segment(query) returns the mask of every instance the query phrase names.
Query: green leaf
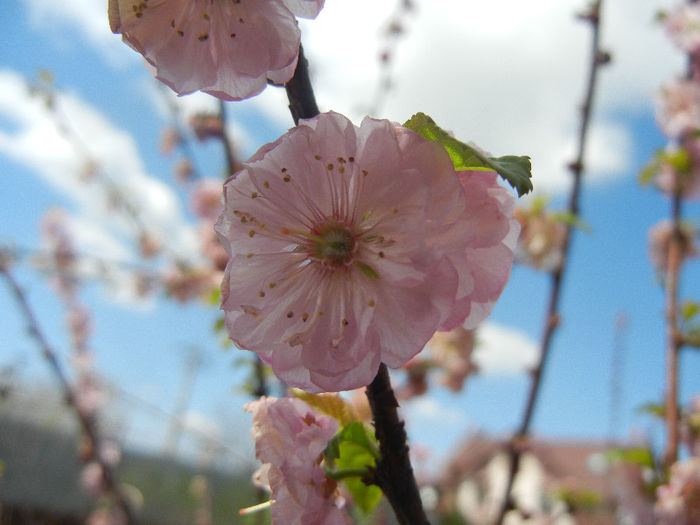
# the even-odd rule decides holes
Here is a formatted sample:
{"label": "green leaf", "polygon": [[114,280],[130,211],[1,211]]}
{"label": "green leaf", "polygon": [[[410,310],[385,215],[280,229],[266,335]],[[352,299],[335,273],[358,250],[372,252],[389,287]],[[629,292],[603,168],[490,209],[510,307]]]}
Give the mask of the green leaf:
{"label": "green leaf", "polygon": [[574,214],[567,212],[560,212],[558,213],[554,213],[551,215],[552,219],[556,221],[561,222],[573,228],[576,228],[586,233],[592,233],[592,227],[578,216]]}
{"label": "green leaf", "polygon": [[693,301],[688,301],[683,302],[681,309],[681,314],[684,321],[689,321],[693,319],[700,311],[700,303]]}
{"label": "green leaf", "polygon": [[[376,459],[378,455],[375,439],[368,429],[360,422],[354,422],[345,426],[329,443],[326,449],[326,456],[333,459],[334,466],[341,471],[356,469],[372,469],[376,464]],[[345,478],[345,483],[355,502],[361,510],[368,514],[381,500],[382,492],[380,488],[374,485],[367,485],[358,477]]]}
{"label": "green leaf", "polygon": [[217,286],[216,288],[212,289],[205,298],[205,302],[210,305],[215,306],[219,305],[221,301],[221,294],[220,290]]}
{"label": "green leaf", "polygon": [[665,419],[665,406],[655,403],[646,403],[638,408],[638,411],[642,413],[656,417],[661,419]]}
{"label": "green leaf", "polygon": [[611,450],[606,453],[606,457],[611,461],[619,461],[653,469],[654,467],[654,458],[652,453],[648,448],[638,447],[640,448],[624,449],[617,449]]}
{"label": "green leaf", "polygon": [[477,149],[454,138],[436,124],[432,118],[422,113],[416,113],[403,126],[432,141],[436,141],[443,145],[450,157],[456,170],[486,170],[495,171],[517,191],[520,197],[532,190],[530,157],[509,155],[501,157],[486,157]]}

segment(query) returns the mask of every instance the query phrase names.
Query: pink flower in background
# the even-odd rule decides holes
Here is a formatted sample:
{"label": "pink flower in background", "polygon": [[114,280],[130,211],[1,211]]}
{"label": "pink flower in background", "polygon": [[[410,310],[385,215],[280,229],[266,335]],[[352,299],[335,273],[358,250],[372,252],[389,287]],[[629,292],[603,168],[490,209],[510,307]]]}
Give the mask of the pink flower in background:
{"label": "pink flower in background", "polygon": [[324,0],[231,0],[221,1],[199,0],[154,0],[137,2],[133,0],[109,0],[109,19],[112,32],[123,34],[123,40],[142,55],[156,69],[156,77],[181,95],[201,90],[223,99],[240,100],[260,93],[266,86],[268,79],[278,84],[286,83],[293,75],[298,57],[300,34],[294,15],[313,19],[323,6]]}
{"label": "pink flower in background", "polygon": [[436,332],[432,338],[427,342],[431,352],[432,360],[445,372],[440,380],[441,384],[456,392],[461,391],[468,376],[476,372],[478,368],[472,361],[472,356],[476,343],[475,330],[468,330],[460,326],[448,332]]}
{"label": "pink flower in background", "polygon": [[541,206],[536,203],[531,209],[517,208],[514,213],[522,228],[516,251],[516,259],[519,263],[550,272],[555,269],[561,264],[563,255],[563,245],[566,233],[566,227],[564,223],[558,220]]}
{"label": "pink flower in background", "polygon": [[665,28],[672,41],[681,49],[687,53],[695,53],[700,51],[700,4],[696,2],[681,4],[675,10],[664,17],[663,22]]}
{"label": "pink flower in background", "polygon": [[339,428],[338,422],[331,417],[320,414],[301,400],[294,398],[283,398],[279,399],[263,397],[259,400],[245,404],[245,410],[254,414],[252,433],[255,443],[256,457],[264,463],[254,476],[257,484],[268,487],[271,491],[271,520],[273,525],[343,525],[352,523],[347,513],[343,510],[344,500],[337,495],[335,482],[327,478],[321,465],[322,453]]}
{"label": "pink flower in background", "polygon": [[[652,265],[657,272],[664,273],[668,268],[668,255],[673,229],[671,221],[667,219],[658,223],[650,228],[648,236],[649,240],[648,248],[648,252]],[[683,223],[680,228],[682,237],[682,258],[694,258],[698,256],[698,247],[695,239],[697,232],[689,223]]]}
{"label": "pink flower in background", "polygon": [[657,99],[656,108],[656,119],[660,129],[668,137],[674,139],[680,139],[700,128],[700,86],[696,81],[684,79],[676,79],[670,84],[664,87]]}
{"label": "pink flower in background", "polygon": [[678,462],[672,465],[670,469],[670,478],[668,483],[657,488],[657,499],[655,510],[659,525],[694,525],[700,523],[700,458],[692,457],[686,460]]}
{"label": "pink flower in background", "polygon": [[285,383],[313,392],[348,390],[370,384],[381,362],[399,368],[418,352],[437,329],[448,330],[465,322],[473,327],[487,315],[509,277],[518,225],[511,215],[514,198],[497,184],[494,172],[456,173],[443,147],[391,122],[366,118],[359,128],[337,113],[328,113],[303,122],[276,141],[263,147],[225,185],[225,208],[216,227],[231,257],[221,286],[227,329],[232,339],[240,348],[256,351]]}
{"label": "pink flower in background", "polygon": [[223,184],[221,180],[212,178],[207,178],[196,181],[190,197],[190,207],[192,211],[197,217],[211,220],[215,220],[221,212],[223,208]]}

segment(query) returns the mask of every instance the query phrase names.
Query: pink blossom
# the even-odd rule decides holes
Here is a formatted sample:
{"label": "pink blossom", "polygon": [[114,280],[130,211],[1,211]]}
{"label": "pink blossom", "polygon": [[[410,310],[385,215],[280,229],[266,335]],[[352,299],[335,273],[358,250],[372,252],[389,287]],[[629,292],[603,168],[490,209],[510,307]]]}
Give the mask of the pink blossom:
{"label": "pink blossom", "polygon": [[696,2],[680,4],[673,12],[667,14],[663,19],[663,23],[666,30],[672,41],[681,49],[687,53],[691,54],[700,50],[700,4]]}
{"label": "pink blossom", "polygon": [[468,330],[460,326],[448,332],[436,332],[428,342],[431,352],[432,360],[445,372],[439,382],[456,392],[461,391],[468,376],[477,371],[477,367],[472,361],[472,354],[476,344],[475,330]]}
{"label": "pink blossom", "polygon": [[678,462],[671,466],[669,482],[657,488],[657,499],[655,510],[659,525],[694,525],[700,522],[700,458],[692,457],[684,461]]}
{"label": "pink blossom", "polygon": [[342,525],[351,523],[349,516],[343,509],[344,501],[337,495],[335,482],[327,478],[321,465],[322,455],[329,441],[339,429],[337,421],[331,417],[320,414],[301,400],[294,398],[279,399],[263,397],[258,401],[247,403],[244,410],[254,413],[252,434],[255,441],[256,457],[265,464],[255,475],[256,483],[270,488],[272,497],[270,510],[273,525]]}
{"label": "pink blossom", "polygon": [[223,208],[222,196],[223,190],[223,184],[221,180],[212,178],[206,178],[196,182],[192,191],[190,199],[190,207],[192,211],[197,217],[206,219],[215,220]]}
{"label": "pink blossom", "polygon": [[696,81],[684,79],[675,79],[672,83],[663,88],[657,100],[656,107],[656,120],[662,132],[668,137],[674,139],[680,139],[700,128],[700,86]]}
{"label": "pink blossom", "polygon": [[[649,233],[649,241],[648,252],[652,265],[657,272],[665,272],[668,268],[668,254],[673,231],[671,220],[663,220],[650,228]],[[682,238],[681,246],[682,252],[681,254],[682,258],[693,258],[698,256],[698,247],[695,239],[696,233],[695,229],[687,223],[682,223],[680,230]]]}
{"label": "pink blossom", "polygon": [[520,208],[515,210],[515,216],[520,223],[522,227],[516,251],[516,261],[540,270],[551,271],[557,268],[561,263],[563,255],[563,245],[566,233],[566,225],[554,217],[541,206],[536,205],[529,209]]}
{"label": "pink blossom", "polygon": [[498,184],[495,172],[456,172],[443,147],[389,121],[365,118],[359,128],[337,113],[327,113],[303,122],[276,141],[263,147],[225,185],[225,208],[216,227],[231,258],[221,288],[228,332],[238,347],[257,352],[283,382],[312,392],[348,390],[370,384],[381,362],[398,368],[420,351],[436,329],[448,330],[463,323],[473,326],[486,317],[509,277],[518,225],[511,215],[514,198]]}
{"label": "pink blossom", "polygon": [[220,272],[210,268],[196,267],[198,268],[181,268],[177,267],[168,270],[163,279],[163,283],[166,293],[174,298],[179,302],[184,303],[203,296],[213,290],[217,287],[217,280],[220,279]]}
{"label": "pink blossom", "polygon": [[132,0],[109,0],[109,22],[113,32],[122,34],[124,41],[141,54],[156,69],[155,76],[181,95],[201,90],[223,99],[240,100],[260,93],[266,86],[268,79],[278,84],[286,83],[293,75],[298,57],[300,38],[295,16],[314,18],[322,7],[325,0],[270,0],[262,1],[238,0],[213,2],[208,0],[153,0],[136,2]]}
{"label": "pink blossom", "polygon": [[100,496],[104,490],[104,485],[103,468],[97,461],[92,461],[84,465],[81,474],[81,484],[83,488],[93,496]]}

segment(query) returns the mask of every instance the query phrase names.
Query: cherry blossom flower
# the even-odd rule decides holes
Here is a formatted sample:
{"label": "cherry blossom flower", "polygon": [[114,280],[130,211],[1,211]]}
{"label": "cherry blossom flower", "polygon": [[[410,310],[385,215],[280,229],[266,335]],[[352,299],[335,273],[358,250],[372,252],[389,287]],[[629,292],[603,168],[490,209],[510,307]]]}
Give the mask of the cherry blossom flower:
{"label": "cherry blossom flower", "polygon": [[696,2],[681,4],[673,11],[665,15],[663,19],[663,24],[672,41],[681,49],[687,53],[691,54],[700,51],[700,3]]}
{"label": "cherry blossom flower", "polygon": [[658,126],[667,137],[674,139],[679,139],[700,128],[700,86],[696,81],[684,79],[675,79],[672,83],[664,87],[657,99],[656,108],[656,118]]}
{"label": "cherry blossom flower", "polygon": [[344,500],[337,494],[335,482],[327,477],[321,465],[322,455],[329,441],[340,427],[335,419],[321,414],[299,399],[293,398],[263,398],[245,405],[245,410],[254,414],[252,433],[255,443],[256,457],[264,463],[254,476],[258,485],[269,487],[272,496],[270,509],[272,525],[343,525],[352,523],[348,514],[343,510]]}
{"label": "cherry blossom flower", "polygon": [[558,267],[561,263],[563,255],[563,245],[566,233],[566,225],[554,217],[541,206],[536,205],[529,209],[517,208],[514,213],[522,228],[516,251],[516,261],[540,270],[551,271]]}
{"label": "cherry blossom flower", "polygon": [[461,391],[468,376],[478,370],[477,366],[472,362],[472,354],[476,343],[475,330],[468,330],[460,326],[448,332],[436,332],[428,342],[431,352],[432,360],[444,371],[444,375],[439,382],[455,392]]}
{"label": "cherry blossom flower", "polygon": [[223,190],[222,181],[218,179],[209,178],[198,180],[193,188],[190,199],[190,207],[193,213],[198,217],[213,220],[217,218],[223,208],[222,196]]}
{"label": "cherry blossom flower", "polygon": [[262,147],[225,185],[225,208],[216,227],[231,258],[221,288],[228,333],[239,348],[255,351],[285,383],[312,392],[349,390],[370,384],[381,362],[397,369],[420,351],[436,329],[448,330],[462,323],[473,326],[486,317],[508,280],[519,224],[511,217],[514,198],[497,182],[497,174],[485,171],[456,173],[443,147],[391,122],[365,118],[359,128],[337,113],[327,113],[303,122],[275,142]]}
{"label": "cherry blossom flower", "polygon": [[214,2],[207,0],[109,0],[109,22],[113,32],[122,34],[124,41],[142,55],[155,69],[156,77],[181,95],[200,90],[226,100],[240,100],[260,93],[266,86],[268,79],[277,84],[284,84],[293,76],[298,57],[300,34],[294,15],[313,19],[323,6],[324,0],[230,0]]}
{"label": "cherry blossom flower", "polygon": [[669,482],[657,488],[657,499],[655,510],[659,525],[691,525],[700,523],[700,458],[692,457],[684,461],[678,462],[671,466]]}
{"label": "cherry blossom flower", "polygon": [[167,294],[171,296],[180,303],[184,303],[204,296],[217,287],[216,282],[220,277],[221,273],[214,269],[205,267],[183,268],[175,267],[166,271],[163,277],[163,285]]}
{"label": "cherry blossom flower", "polygon": [[[649,241],[648,252],[652,265],[657,272],[662,273],[668,269],[668,253],[673,231],[672,222],[666,219],[651,227],[649,231]],[[682,258],[693,258],[698,256],[698,247],[695,238],[697,232],[689,223],[682,223],[680,229],[682,237]]]}

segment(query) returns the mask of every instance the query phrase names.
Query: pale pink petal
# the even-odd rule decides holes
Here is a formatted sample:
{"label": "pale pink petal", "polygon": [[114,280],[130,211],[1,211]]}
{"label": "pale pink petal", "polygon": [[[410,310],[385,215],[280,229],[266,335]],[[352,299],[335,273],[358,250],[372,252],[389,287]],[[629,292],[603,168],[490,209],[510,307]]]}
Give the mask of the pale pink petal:
{"label": "pale pink petal", "polygon": [[512,217],[513,198],[497,183],[495,173],[457,174],[443,147],[391,122],[366,118],[358,128],[340,114],[329,113],[305,121],[273,143],[263,147],[225,185],[225,209],[215,227],[231,258],[222,284],[222,307],[226,313],[226,327],[233,341],[241,348],[255,351],[285,383],[314,392],[354,389],[371,383],[381,362],[398,368],[421,350],[437,328],[480,320],[487,314],[508,280],[518,225]]}
{"label": "pale pink petal", "polygon": [[283,0],[283,2],[291,12],[298,16],[305,18],[315,18],[322,8],[326,0]]}
{"label": "pale pink petal", "polygon": [[320,413],[297,398],[285,398],[279,399],[263,397],[259,400],[246,404],[245,410],[253,413],[253,423],[252,434],[255,441],[256,455],[264,464],[254,477],[256,483],[269,485],[271,496],[270,512],[273,525],[324,525],[331,524],[348,525],[352,523],[347,512],[342,509],[343,501],[336,491],[335,482],[327,478],[321,464],[323,452],[339,427],[337,420]]}
{"label": "pale pink petal", "polygon": [[227,100],[238,100],[255,95],[264,89],[269,77],[274,83],[283,84],[292,77],[298,57],[300,34],[294,15],[315,17],[323,2],[307,0],[281,0],[221,2],[212,2],[208,0],[167,0],[144,2],[133,0],[110,0],[108,13],[112,30],[122,34],[124,41],[144,56],[155,69],[157,77],[180,95],[201,90]]}

